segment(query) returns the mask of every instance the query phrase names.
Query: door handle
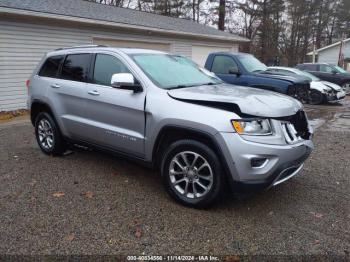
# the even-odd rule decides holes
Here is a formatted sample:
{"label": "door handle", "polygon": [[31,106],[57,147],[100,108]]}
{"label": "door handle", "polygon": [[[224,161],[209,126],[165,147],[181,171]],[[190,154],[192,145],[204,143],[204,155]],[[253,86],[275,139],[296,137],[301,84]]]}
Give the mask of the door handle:
{"label": "door handle", "polygon": [[96,96],[100,95],[99,92],[95,90],[92,90],[88,92],[88,94]]}
{"label": "door handle", "polygon": [[54,88],[59,88],[61,87],[57,84],[52,84],[51,87]]}

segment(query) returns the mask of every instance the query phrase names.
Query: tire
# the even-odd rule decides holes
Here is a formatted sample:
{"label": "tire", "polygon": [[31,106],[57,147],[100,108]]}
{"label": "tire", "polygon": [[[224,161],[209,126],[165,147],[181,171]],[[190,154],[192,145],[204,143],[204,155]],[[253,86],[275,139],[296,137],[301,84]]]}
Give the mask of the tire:
{"label": "tire", "polygon": [[[161,172],[164,185],[170,196],[180,203],[187,206],[198,208],[204,208],[214,203],[219,199],[224,190],[224,173],[220,162],[217,156],[211,148],[195,140],[180,140],[170,145],[166,151],[165,151],[161,166]],[[185,157],[187,160],[187,165],[185,162]]]}
{"label": "tire", "polygon": [[42,152],[48,155],[53,155],[57,156],[62,155],[65,151],[65,143],[58,126],[51,115],[45,112],[43,112],[38,114],[35,121],[35,131],[36,139],[40,148]]}
{"label": "tire", "polygon": [[297,92],[297,98],[301,103],[305,104],[309,102],[310,94],[310,92],[304,89],[302,89],[300,88]]}
{"label": "tire", "polygon": [[311,90],[310,93],[309,99],[309,103],[312,105],[317,105],[321,104],[325,101],[325,97],[324,96],[320,91],[316,90]]}

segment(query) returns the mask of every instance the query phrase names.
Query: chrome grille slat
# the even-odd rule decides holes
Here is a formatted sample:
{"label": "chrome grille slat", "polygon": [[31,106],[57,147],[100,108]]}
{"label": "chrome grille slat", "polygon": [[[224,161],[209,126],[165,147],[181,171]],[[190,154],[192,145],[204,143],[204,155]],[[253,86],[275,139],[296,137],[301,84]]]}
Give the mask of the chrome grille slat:
{"label": "chrome grille slat", "polygon": [[281,125],[283,133],[287,143],[290,144],[296,143],[303,139],[299,136],[298,137],[298,133],[295,128],[293,124],[289,122],[281,122]]}

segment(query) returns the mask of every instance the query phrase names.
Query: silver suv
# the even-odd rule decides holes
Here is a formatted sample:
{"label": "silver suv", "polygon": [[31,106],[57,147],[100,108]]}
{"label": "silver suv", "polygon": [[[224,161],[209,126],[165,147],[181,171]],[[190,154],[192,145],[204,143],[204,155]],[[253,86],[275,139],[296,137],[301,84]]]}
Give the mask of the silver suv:
{"label": "silver suv", "polygon": [[156,51],[137,49],[121,49],[98,46],[84,46],[57,50],[46,55],[28,82],[29,92],[28,106],[31,110],[31,118],[39,146],[46,155],[61,155],[69,145],[79,144],[110,151],[138,160],[154,168],[159,169],[166,189],[172,197],[183,204],[195,207],[204,207],[217,200],[228,184],[233,192],[243,192],[271,187],[281,183],[299,173],[303,165],[313,148],[313,144],[311,140],[312,132],[301,104],[297,100],[278,93],[251,88],[225,84],[211,73],[182,57]]}

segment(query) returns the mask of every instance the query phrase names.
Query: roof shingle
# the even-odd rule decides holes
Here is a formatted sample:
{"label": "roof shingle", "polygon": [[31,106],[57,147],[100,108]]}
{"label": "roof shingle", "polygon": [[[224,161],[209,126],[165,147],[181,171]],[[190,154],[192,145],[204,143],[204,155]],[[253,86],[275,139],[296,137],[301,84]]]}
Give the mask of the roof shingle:
{"label": "roof shingle", "polygon": [[196,23],[190,20],[174,18],[125,8],[114,7],[81,0],[0,0],[0,7],[4,7],[16,9],[26,10],[51,14],[55,14],[104,21],[154,28],[172,31],[179,33],[179,32],[210,36],[230,38],[230,40],[241,41],[247,41],[247,39],[231,33],[220,31],[214,28]]}

